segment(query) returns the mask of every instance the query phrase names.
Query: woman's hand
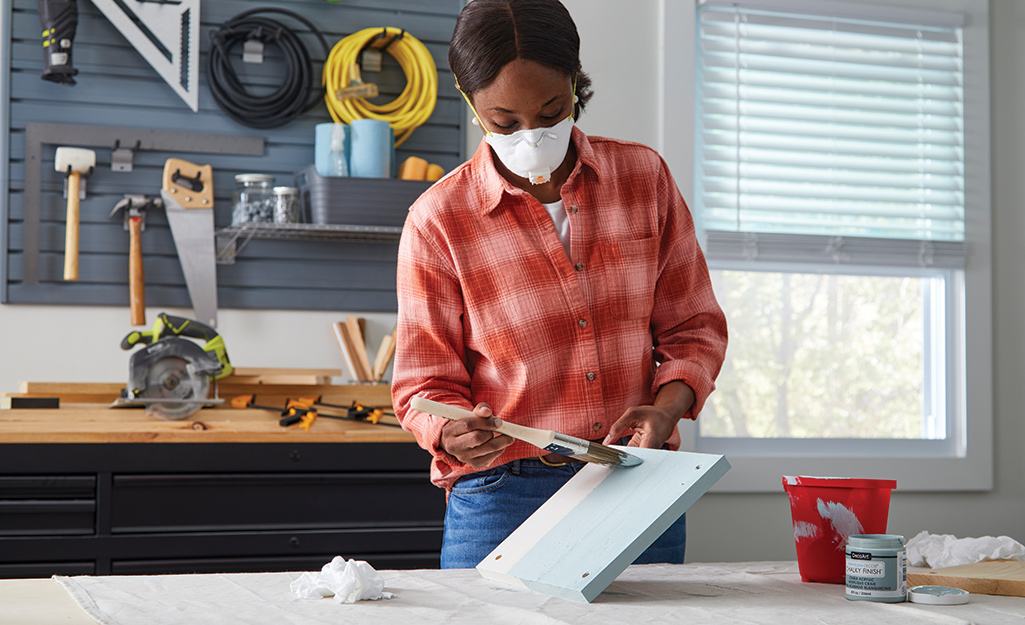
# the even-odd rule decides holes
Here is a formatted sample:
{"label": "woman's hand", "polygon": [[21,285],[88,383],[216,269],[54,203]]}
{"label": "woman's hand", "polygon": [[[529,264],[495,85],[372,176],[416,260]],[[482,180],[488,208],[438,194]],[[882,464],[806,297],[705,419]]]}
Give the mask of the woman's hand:
{"label": "woman's hand", "polygon": [[627,409],[619,419],[613,424],[603,444],[612,444],[626,436],[630,436],[628,446],[656,449],[661,448],[673,433],[679,420],[689,411],[694,402],[694,391],[682,381],[673,381],[661,386],[653,405],[632,407]]}
{"label": "woman's hand", "polygon": [[502,423],[500,419],[494,416],[490,407],[485,403],[478,403],[474,410],[475,417],[446,423],[442,430],[441,439],[441,447],[448,453],[467,465],[477,469],[485,468],[495,461],[514,440],[510,437],[496,432]]}

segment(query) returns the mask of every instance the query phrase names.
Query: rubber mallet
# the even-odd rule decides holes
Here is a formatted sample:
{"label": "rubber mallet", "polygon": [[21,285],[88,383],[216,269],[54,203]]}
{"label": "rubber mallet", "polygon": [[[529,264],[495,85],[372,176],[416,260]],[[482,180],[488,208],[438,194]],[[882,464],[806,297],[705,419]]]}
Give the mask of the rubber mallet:
{"label": "rubber mallet", "polygon": [[78,279],[79,235],[80,209],[79,205],[80,183],[82,173],[88,175],[95,165],[96,159],[95,151],[89,149],[68,147],[57,147],[55,157],[55,170],[67,175],[67,207],[64,280],[74,281]]}

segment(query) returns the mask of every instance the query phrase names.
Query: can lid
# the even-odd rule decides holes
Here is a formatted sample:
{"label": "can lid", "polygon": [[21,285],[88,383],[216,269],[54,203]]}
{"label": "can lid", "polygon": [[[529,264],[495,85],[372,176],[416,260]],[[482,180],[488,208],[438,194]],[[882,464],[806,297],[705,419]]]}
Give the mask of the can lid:
{"label": "can lid", "polygon": [[281,186],[275,186],[272,190],[273,193],[277,195],[298,195],[299,192],[297,187]]}
{"label": "can lid", "polygon": [[235,176],[236,183],[273,183],[275,179],[273,175],[250,173],[245,174],[239,174]]}
{"label": "can lid", "polygon": [[796,476],[795,476],[783,476],[782,481],[784,488],[791,486],[806,486],[848,488],[867,488],[888,489],[892,490],[896,488],[896,480],[892,479],[859,478],[843,477]]}
{"label": "can lid", "polygon": [[848,549],[902,549],[905,544],[905,540],[902,535],[878,534],[856,534],[848,536]]}
{"label": "can lid", "polygon": [[970,593],[961,589],[943,586],[916,586],[908,590],[908,600],[914,603],[937,605],[958,605],[968,603],[970,595]]}

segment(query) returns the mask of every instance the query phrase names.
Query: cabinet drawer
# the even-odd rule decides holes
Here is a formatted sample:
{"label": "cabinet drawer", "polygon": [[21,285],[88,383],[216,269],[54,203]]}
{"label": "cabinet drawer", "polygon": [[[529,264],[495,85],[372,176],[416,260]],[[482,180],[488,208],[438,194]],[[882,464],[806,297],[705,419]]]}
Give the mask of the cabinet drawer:
{"label": "cabinet drawer", "polygon": [[394,472],[386,473],[208,474],[114,475],[112,498],[112,533],[190,531],[217,531],[367,527],[414,527],[426,524],[437,525],[444,516],[444,492],[430,484],[427,472]]}
{"label": "cabinet drawer", "polygon": [[37,562],[15,563],[0,563],[0,579],[27,578],[48,578],[54,575],[65,575],[69,576],[82,575],[93,575],[97,573],[95,562],[91,561],[73,561],[71,562]]}
{"label": "cabinet drawer", "polygon": [[77,475],[71,476],[59,475],[12,476],[0,474],[0,500],[25,499],[95,499],[96,487],[96,475]]}
{"label": "cabinet drawer", "polygon": [[45,476],[0,476],[0,536],[79,535],[89,535],[95,533],[96,496],[96,479],[95,475],[81,476]]}

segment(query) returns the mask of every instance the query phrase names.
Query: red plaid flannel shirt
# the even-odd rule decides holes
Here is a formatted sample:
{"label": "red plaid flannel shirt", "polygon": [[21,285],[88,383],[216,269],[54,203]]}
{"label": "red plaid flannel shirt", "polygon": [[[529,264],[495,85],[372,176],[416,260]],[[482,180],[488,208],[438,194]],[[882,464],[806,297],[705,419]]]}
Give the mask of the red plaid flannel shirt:
{"label": "red plaid flannel shirt", "polygon": [[[680,379],[693,388],[696,399],[688,418],[694,418],[711,392],[724,357],[727,339],[726,321],[713,293],[706,264],[697,242],[692,217],[663,159],[651,148],[635,143],[585,135],[574,127],[577,164],[560,191],[571,226],[571,254],[567,256],[548,213],[535,197],[509,184],[495,169],[489,147],[483,141],[472,159],[435,184],[410,208],[399,247],[397,279],[398,307],[397,347],[392,388],[394,409],[402,423],[432,455],[432,482],[448,489],[459,476],[476,471],[439,448],[444,420],[409,408],[409,399],[416,395],[472,410],[478,402],[486,402],[503,420],[599,441],[629,406],[650,405],[660,385]],[[540,454],[536,447],[516,441],[494,464]],[[679,448],[679,433],[674,433],[669,445]]]}

